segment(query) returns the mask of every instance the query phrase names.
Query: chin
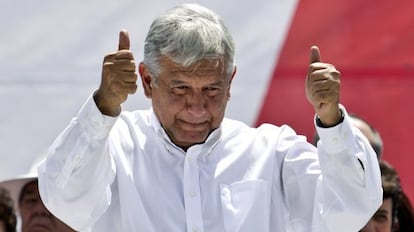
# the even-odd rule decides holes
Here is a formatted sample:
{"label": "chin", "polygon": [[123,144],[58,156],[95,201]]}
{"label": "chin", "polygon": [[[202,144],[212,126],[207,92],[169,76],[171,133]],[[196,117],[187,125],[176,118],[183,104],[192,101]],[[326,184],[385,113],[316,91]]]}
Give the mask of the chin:
{"label": "chin", "polygon": [[205,142],[206,138],[204,136],[203,138],[199,137],[197,138],[191,138],[179,141],[173,142],[178,146],[184,148],[188,148],[192,146],[197,144],[201,144]]}
{"label": "chin", "polygon": [[54,230],[46,226],[41,226],[35,225],[37,226],[33,226],[28,229],[23,229],[22,232],[50,232],[54,231]]}

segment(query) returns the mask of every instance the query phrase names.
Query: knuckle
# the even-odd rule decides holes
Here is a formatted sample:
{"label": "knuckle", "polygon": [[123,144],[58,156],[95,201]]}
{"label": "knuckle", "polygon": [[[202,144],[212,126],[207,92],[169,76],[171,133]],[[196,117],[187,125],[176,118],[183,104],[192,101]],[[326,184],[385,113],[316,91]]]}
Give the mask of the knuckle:
{"label": "knuckle", "polygon": [[136,92],[137,90],[137,85],[135,84],[136,85],[132,85],[130,89],[130,93],[132,94]]}
{"label": "knuckle", "polygon": [[103,66],[104,68],[108,68],[112,67],[114,63],[109,61],[104,61]]}

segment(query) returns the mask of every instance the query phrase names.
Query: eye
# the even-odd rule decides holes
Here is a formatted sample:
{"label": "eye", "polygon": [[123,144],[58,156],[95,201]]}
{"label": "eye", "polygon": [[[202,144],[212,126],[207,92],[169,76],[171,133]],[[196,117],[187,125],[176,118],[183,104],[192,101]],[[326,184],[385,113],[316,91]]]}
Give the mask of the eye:
{"label": "eye", "polygon": [[27,196],[28,197],[24,197],[22,200],[22,204],[26,206],[31,206],[35,205],[38,201],[39,199],[35,197]]}
{"label": "eye", "polygon": [[221,88],[213,86],[210,86],[205,89],[205,90],[208,96],[212,97],[217,95],[221,92]]}
{"label": "eye", "polygon": [[389,215],[385,212],[376,212],[373,217],[373,221],[374,220],[378,222],[385,222],[389,220]]}
{"label": "eye", "polygon": [[175,94],[179,95],[183,95],[187,93],[190,88],[189,87],[184,85],[179,85],[181,86],[176,86],[172,87],[172,92]]}

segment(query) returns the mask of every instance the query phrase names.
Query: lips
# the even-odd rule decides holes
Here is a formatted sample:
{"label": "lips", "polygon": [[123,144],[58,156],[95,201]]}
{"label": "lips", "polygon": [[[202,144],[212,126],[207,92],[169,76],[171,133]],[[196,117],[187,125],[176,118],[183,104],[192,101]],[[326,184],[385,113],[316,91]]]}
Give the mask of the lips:
{"label": "lips", "polygon": [[208,127],[208,123],[207,121],[199,122],[189,122],[181,120],[180,121],[180,126],[181,126],[183,130],[190,131],[203,131]]}
{"label": "lips", "polygon": [[50,227],[43,224],[35,224],[30,226],[30,231],[33,232],[31,231],[36,232],[51,232],[53,231],[51,227],[50,229]]}

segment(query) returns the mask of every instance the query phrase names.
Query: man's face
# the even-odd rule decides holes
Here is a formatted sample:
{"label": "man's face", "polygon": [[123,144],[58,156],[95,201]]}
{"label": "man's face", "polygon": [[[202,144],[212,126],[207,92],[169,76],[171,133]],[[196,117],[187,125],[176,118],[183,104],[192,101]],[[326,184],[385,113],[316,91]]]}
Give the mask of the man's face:
{"label": "man's face", "polygon": [[181,148],[186,149],[192,145],[202,143],[205,141],[210,132],[219,127],[224,115],[227,102],[230,96],[230,85],[233,76],[227,76],[222,62],[215,60],[204,60],[199,62],[191,67],[185,68],[174,63],[164,56],[161,60],[162,71],[158,78],[158,82],[150,84],[150,75],[145,65],[140,64],[140,71],[145,91],[146,96],[152,99],[152,104],[154,111],[168,135],[175,144]]}
{"label": "man's face", "polygon": [[392,199],[390,198],[386,198],[381,206],[372,217],[367,224],[360,232],[391,232],[392,220]]}
{"label": "man's face", "polygon": [[22,232],[69,232],[74,231],[69,227],[55,217],[46,209],[41,200],[38,189],[38,184],[37,180],[35,180],[26,185],[22,190],[22,196],[19,202],[19,207],[22,223]]}

